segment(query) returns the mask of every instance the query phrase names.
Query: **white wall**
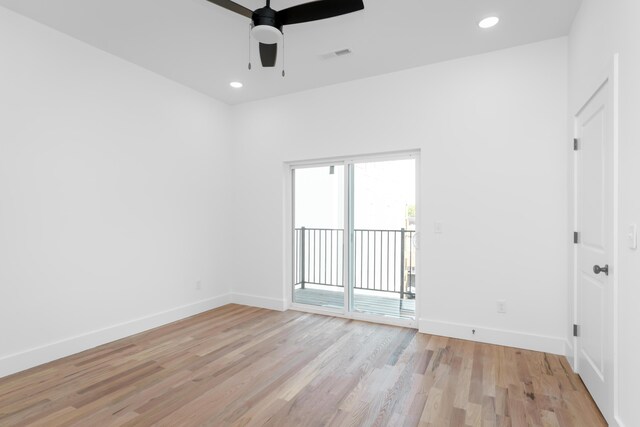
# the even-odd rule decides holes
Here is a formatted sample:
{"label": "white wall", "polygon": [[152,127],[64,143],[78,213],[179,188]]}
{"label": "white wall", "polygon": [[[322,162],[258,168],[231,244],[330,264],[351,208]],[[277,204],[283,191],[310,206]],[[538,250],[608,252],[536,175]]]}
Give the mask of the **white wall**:
{"label": "white wall", "polygon": [[[577,106],[600,73],[610,66],[614,53],[619,53],[620,67],[620,110],[619,124],[620,164],[620,209],[619,288],[618,302],[619,306],[618,364],[619,370],[617,421],[621,426],[640,426],[640,415],[637,406],[640,401],[640,393],[637,386],[640,382],[640,367],[637,362],[640,351],[640,251],[628,249],[626,238],[627,227],[633,223],[640,225],[640,198],[638,190],[640,179],[640,131],[638,125],[638,113],[640,109],[640,52],[639,48],[640,32],[640,3],[636,0],[583,0],[582,6],[575,20],[570,37],[570,106]],[[573,107],[570,113],[576,113]]]}
{"label": "white wall", "polygon": [[[420,308],[420,330],[470,338],[472,326],[478,331],[474,339],[563,353],[566,340],[568,264],[566,241],[568,234],[566,219],[568,190],[564,184],[567,171],[567,40],[563,38],[238,106],[233,108],[236,129],[234,151],[237,214],[236,218],[235,251],[249,255],[250,264],[236,258],[233,291],[269,302],[285,300],[283,244],[284,208],[283,162],[287,161],[412,149],[421,149],[420,220],[423,227],[420,279],[422,302]],[[507,299],[508,315],[496,314],[496,300]],[[432,234],[434,221],[444,222],[444,235]]]}
{"label": "white wall", "polygon": [[[229,108],[223,104],[29,20],[0,7],[0,235],[0,376],[224,303],[230,290],[229,243],[231,239],[229,203],[230,141]],[[201,280],[202,289],[197,291],[195,281]]]}
{"label": "white wall", "polygon": [[[567,187],[562,185],[567,173],[567,39],[559,39],[243,105],[233,109],[89,46],[0,8],[0,98],[0,371],[2,375],[230,301],[282,308],[286,299],[284,277],[285,195],[283,165],[285,161],[413,149],[421,149],[420,219],[422,225],[420,330],[561,353],[566,340],[567,310]],[[496,300],[507,299],[508,314],[496,314]],[[444,222],[444,234],[432,234],[434,220]]]}

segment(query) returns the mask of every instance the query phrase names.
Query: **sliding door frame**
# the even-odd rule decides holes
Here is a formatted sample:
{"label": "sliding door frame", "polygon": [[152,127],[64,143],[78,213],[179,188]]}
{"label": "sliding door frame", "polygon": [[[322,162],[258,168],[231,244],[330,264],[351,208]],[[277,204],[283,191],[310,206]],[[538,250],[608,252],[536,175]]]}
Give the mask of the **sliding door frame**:
{"label": "sliding door frame", "polygon": [[[420,195],[420,150],[415,150],[407,151],[349,156],[312,160],[285,162],[284,167],[284,189],[285,193],[284,220],[284,264],[283,268],[285,303],[285,308],[303,312],[332,315],[338,317],[413,328],[417,329],[419,316],[421,291],[420,254],[420,237],[421,225],[419,219],[421,210]],[[415,310],[414,319],[395,318],[354,311],[352,297],[353,293],[352,284],[353,278],[348,275],[353,271],[350,267],[353,244],[353,201],[350,195],[354,186],[353,165],[363,163],[401,160],[412,159],[415,163],[415,175],[416,221]],[[295,205],[295,170],[298,169],[333,166],[344,166],[344,217],[343,262],[344,304],[342,308],[319,307],[294,302],[293,297],[294,289],[293,282],[295,267],[293,260],[294,243]]]}

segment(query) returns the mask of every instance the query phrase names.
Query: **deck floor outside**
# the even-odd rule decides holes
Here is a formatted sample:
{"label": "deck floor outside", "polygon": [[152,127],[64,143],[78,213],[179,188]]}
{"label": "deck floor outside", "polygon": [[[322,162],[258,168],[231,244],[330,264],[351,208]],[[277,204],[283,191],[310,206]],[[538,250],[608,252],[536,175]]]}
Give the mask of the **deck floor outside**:
{"label": "deck floor outside", "polygon": [[[367,291],[355,290],[354,309],[359,312],[387,317],[405,319],[415,319],[415,299],[401,299],[397,294],[381,292]],[[327,286],[320,286],[308,285],[305,289],[297,288],[294,291],[294,302],[318,307],[339,308],[344,307],[344,297],[343,288],[337,288],[329,290]]]}

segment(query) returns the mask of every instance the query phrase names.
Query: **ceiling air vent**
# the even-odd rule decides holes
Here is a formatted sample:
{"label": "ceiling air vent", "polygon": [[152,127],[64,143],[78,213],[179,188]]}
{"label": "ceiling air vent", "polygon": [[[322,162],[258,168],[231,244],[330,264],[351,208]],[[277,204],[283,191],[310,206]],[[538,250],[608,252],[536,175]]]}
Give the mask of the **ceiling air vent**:
{"label": "ceiling air vent", "polygon": [[352,54],[352,52],[350,49],[346,48],[347,49],[343,49],[335,51],[320,55],[321,58],[326,60],[329,59],[346,56]]}

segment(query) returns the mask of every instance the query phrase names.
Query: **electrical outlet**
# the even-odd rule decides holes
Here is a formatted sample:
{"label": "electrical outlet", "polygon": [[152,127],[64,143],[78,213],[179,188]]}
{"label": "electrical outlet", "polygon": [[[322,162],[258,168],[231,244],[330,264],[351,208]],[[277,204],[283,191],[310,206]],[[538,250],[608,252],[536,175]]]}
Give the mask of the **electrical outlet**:
{"label": "electrical outlet", "polygon": [[507,311],[507,307],[506,300],[498,300],[497,303],[497,312],[501,314],[505,314]]}
{"label": "electrical outlet", "polygon": [[202,288],[202,284],[201,280],[197,280],[196,283],[196,288],[197,290],[201,290]]}

